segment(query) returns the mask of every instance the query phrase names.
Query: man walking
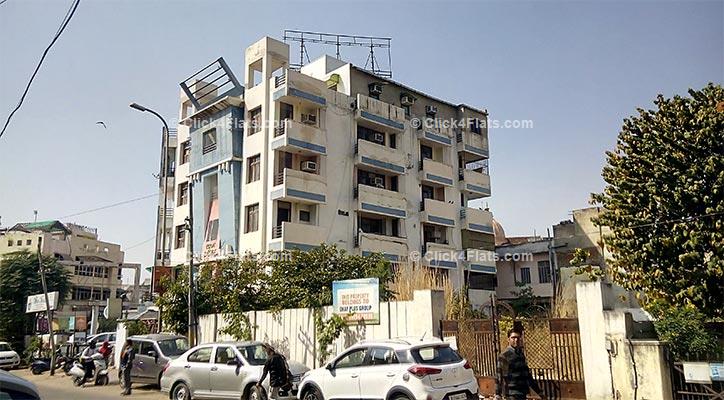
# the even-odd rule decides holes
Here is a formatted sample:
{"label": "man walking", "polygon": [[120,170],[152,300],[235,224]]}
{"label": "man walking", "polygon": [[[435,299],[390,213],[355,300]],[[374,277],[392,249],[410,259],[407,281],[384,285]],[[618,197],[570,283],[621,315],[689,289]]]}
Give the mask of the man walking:
{"label": "man walking", "polygon": [[[496,399],[500,399],[502,394],[503,398],[514,400],[526,400],[530,388],[540,395],[541,390],[531,374],[523,350],[523,343],[522,332],[514,328],[508,331],[509,346],[498,356],[497,365],[496,394]],[[545,396],[540,396],[545,400]]]}
{"label": "man walking", "polygon": [[133,344],[131,339],[126,339],[121,354],[120,366],[123,382],[123,392],[120,394],[124,396],[131,394],[131,372],[133,361],[135,357],[135,353],[133,348]]}
{"label": "man walking", "polygon": [[268,357],[263,369],[262,375],[256,386],[260,389],[262,383],[268,373],[270,378],[270,390],[269,399],[278,399],[280,388],[287,386],[289,382],[288,375],[288,370],[286,361],[284,357],[269,346],[265,344],[264,349]]}

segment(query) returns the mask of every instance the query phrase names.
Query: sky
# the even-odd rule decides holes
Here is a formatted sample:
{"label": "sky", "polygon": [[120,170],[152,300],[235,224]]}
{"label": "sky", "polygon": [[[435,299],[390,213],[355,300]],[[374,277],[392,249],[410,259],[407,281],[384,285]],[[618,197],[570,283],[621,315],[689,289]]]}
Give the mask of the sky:
{"label": "sky", "polygon": [[[591,193],[601,191],[605,183],[600,176],[607,150],[613,150],[623,119],[636,113],[637,107],[651,109],[657,93],[669,97],[724,80],[724,1],[604,1],[520,1],[360,2],[118,1],[82,0],[72,21],[48,55],[24,103],[0,142],[0,226],[33,220],[33,210],[38,210],[38,220],[53,219],[155,193],[159,187],[153,175],[159,168],[161,122],[127,107],[133,101],[157,110],[171,122],[178,114],[179,83],[218,57],[224,57],[241,81],[244,49],[265,35],[281,39],[284,29],[390,37],[393,79],[439,98],[488,110],[492,120],[532,121],[532,127],[516,129],[489,129],[492,196],[479,205],[488,205],[509,236],[541,234],[560,221],[570,218],[570,210],[586,207]],[[71,4],[71,0],[8,0],[0,5],[0,118],[3,123],[16,104],[32,72]],[[126,251],[126,261],[152,265],[157,201],[154,197],[62,220],[97,227],[102,240],[121,244]],[[364,66],[366,51],[342,49],[342,59]],[[310,58],[335,51],[309,46]],[[292,62],[297,61],[298,46],[291,44]],[[104,120],[107,129],[95,124]]]}

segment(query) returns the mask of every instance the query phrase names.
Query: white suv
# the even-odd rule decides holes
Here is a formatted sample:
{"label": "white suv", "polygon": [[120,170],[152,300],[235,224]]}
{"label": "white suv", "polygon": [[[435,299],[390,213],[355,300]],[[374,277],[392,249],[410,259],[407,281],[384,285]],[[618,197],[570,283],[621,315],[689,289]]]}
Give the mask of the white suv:
{"label": "white suv", "polygon": [[306,373],[300,382],[298,394],[300,400],[359,399],[411,400],[419,399],[432,400],[478,400],[478,384],[469,363],[458,355],[446,342],[433,338],[428,340],[412,339],[394,339],[379,341],[364,341],[348,348],[323,368],[319,368]]}

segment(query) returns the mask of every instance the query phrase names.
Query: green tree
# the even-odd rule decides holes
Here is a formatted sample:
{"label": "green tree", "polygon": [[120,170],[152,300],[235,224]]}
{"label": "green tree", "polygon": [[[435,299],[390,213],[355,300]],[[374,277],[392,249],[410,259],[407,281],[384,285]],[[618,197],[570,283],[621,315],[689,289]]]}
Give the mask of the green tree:
{"label": "green tree", "polygon": [[[162,278],[160,284],[165,290],[163,294],[157,299],[156,303],[161,309],[164,328],[180,334],[186,335],[188,331],[188,266],[180,266],[178,272],[178,276],[175,280],[168,277]],[[206,314],[212,311],[211,302],[213,299],[204,292],[204,286],[195,281],[197,288],[194,298],[198,315]]]}
{"label": "green tree", "polygon": [[[24,349],[24,335],[33,333],[33,314],[25,314],[26,300],[28,296],[43,293],[38,264],[38,258],[37,254],[24,251],[6,255],[0,259],[0,339],[11,342],[16,349]],[[58,264],[54,257],[42,257],[42,261],[46,274],[46,284],[49,292],[59,291],[59,304],[62,305],[70,292],[71,284],[69,271],[64,267]]]}
{"label": "green tree", "polygon": [[649,301],[660,300],[672,305],[690,304],[709,317],[724,317],[724,292],[721,288],[724,277],[724,91],[720,85],[710,84],[700,91],[689,90],[690,97],[665,98],[660,94],[654,102],[656,110],[638,110],[638,115],[625,119],[614,151],[607,153],[607,163],[602,174],[607,184],[603,193],[593,195],[593,200],[603,205],[605,210],[595,222],[611,229],[604,241],[615,257],[609,262],[609,272],[615,281],[628,289],[642,292]]}

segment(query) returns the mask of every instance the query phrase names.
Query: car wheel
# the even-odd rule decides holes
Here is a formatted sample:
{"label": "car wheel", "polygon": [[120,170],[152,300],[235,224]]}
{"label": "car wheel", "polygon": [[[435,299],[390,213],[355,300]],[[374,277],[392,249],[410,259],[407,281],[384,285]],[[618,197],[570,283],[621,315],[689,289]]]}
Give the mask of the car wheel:
{"label": "car wheel", "polygon": [[263,388],[260,388],[255,385],[254,385],[249,388],[246,400],[266,400],[266,394]]}
{"label": "car wheel", "polygon": [[312,387],[303,394],[302,400],[324,400],[322,395],[317,388]]}
{"label": "car wheel", "polygon": [[174,387],[172,395],[172,400],[190,400],[191,398],[188,386],[187,385],[183,383],[179,383]]}

